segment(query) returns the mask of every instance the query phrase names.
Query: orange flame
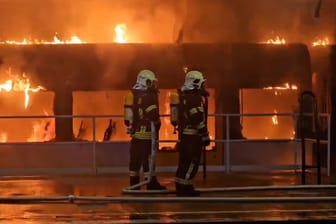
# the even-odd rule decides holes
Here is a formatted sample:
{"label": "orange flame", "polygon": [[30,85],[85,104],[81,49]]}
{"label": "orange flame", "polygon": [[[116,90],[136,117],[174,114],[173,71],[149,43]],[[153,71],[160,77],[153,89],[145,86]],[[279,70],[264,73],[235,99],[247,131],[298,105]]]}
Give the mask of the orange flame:
{"label": "orange flame", "polygon": [[284,86],[279,86],[273,87],[271,86],[262,88],[265,89],[269,89],[284,90],[289,89],[293,90],[297,90],[299,88],[295,85],[290,85],[289,83],[285,83]]}
{"label": "orange flame", "polygon": [[[25,95],[25,100],[24,105],[25,109],[28,107],[29,103],[29,92],[37,92],[41,90],[46,90],[44,87],[40,86],[34,87],[36,88],[31,87],[30,80],[26,75],[27,74],[23,73],[20,78],[18,75],[14,75],[14,79],[10,79],[1,84],[0,85],[0,93],[3,89],[4,90],[8,92],[13,91],[23,91]],[[11,74],[11,70],[10,68],[7,72],[9,76],[13,76],[12,72]]]}
{"label": "orange flame", "polygon": [[277,114],[277,110],[274,110],[275,115],[272,116],[272,121],[273,125],[278,125],[279,124],[278,120],[278,116],[275,114]]}
{"label": "orange flame", "polygon": [[286,40],[283,38],[279,36],[277,36],[273,39],[274,38],[271,38],[266,41],[265,41],[261,43],[272,44],[278,45],[282,44],[286,44]]}
{"label": "orange flame", "polygon": [[115,35],[114,42],[119,43],[126,43],[128,42],[126,38],[126,32],[127,28],[126,24],[119,24],[117,25],[116,25],[114,29],[115,33]]}
{"label": "orange flame", "polygon": [[83,44],[87,42],[81,40],[78,36],[74,36],[76,35],[70,37],[70,40],[60,40],[56,34],[53,38],[53,41],[35,40],[33,40],[25,38],[21,41],[11,40],[7,40],[3,42],[0,42],[0,44],[4,44],[19,45],[35,45],[44,44],[48,45],[55,44]]}
{"label": "orange flame", "polygon": [[289,83],[285,83],[284,86],[279,86],[271,87],[273,86],[265,87],[262,89],[270,90],[274,90],[274,95],[279,95],[283,94],[281,92],[281,90],[296,90],[299,88],[295,85],[290,85]]}
{"label": "orange flame", "polygon": [[324,37],[326,38],[320,39],[315,40],[312,44],[314,47],[319,46],[326,46],[330,44],[329,38],[328,37]]}
{"label": "orange flame", "polygon": [[52,140],[54,136],[54,131],[53,133],[54,127],[54,121],[50,120],[41,120],[43,121],[35,122],[34,123],[32,129],[32,135],[26,140],[29,142],[36,142],[41,141],[43,142]]}

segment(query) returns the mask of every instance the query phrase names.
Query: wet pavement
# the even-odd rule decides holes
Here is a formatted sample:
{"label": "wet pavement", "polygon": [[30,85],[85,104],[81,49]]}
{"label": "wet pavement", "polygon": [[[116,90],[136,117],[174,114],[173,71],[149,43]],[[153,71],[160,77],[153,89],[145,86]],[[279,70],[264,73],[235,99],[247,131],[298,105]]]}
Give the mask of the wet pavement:
{"label": "wet pavement", "polygon": [[300,187],[301,174],[293,172],[243,173],[226,174],[222,172],[209,172],[205,181],[200,171],[195,181],[195,186],[202,192],[200,197],[176,197],[174,193],[174,173],[157,173],[158,179],[171,190],[167,192],[155,193],[146,191],[123,193],[128,185],[128,179],[127,174],[36,176],[1,176],[0,181],[0,223],[111,223],[223,223],[274,222],[293,223],[327,221],[332,222],[336,220],[336,187],[329,178],[323,177],[321,186],[316,186],[316,176],[309,173],[307,185]]}

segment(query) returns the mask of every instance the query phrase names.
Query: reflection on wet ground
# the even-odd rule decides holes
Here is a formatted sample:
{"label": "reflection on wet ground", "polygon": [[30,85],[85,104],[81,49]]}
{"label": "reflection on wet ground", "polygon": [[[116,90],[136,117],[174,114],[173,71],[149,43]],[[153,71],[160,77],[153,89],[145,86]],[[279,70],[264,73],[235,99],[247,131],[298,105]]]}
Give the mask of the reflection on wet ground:
{"label": "reflection on wet ground", "polygon": [[[128,174],[52,176],[16,177],[3,176],[0,180],[0,190],[1,204],[0,223],[116,223],[205,223],[216,222],[221,223],[243,221],[247,222],[276,221],[319,221],[336,220],[336,187],[329,178],[323,176],[323,188],[296,188],[300,183],[300,174],[292,172],[260,173],[238,173],[226,174],[219,172],[212,172],[207,175],[207,180],[202,179],[202,174],[196,178],[195,186],[203,191],[200,198],[178,198],[171,192],[164,194],[143,193],[139,194],[123,194],[122,190],[128,186]],[[159,173],[158,177],[162,184],[166,185],[170,190],[174,191],[174,173]],[[306,186],[315,187],[316,177],[311,173]],[[269,186],[268,190],[258,188],[258,186]],[[284,189],[284,186],[296,187],[291,189]],[[28,201],[28,197],[35,200]],[[298,197],[298,201],[292,199]]]}

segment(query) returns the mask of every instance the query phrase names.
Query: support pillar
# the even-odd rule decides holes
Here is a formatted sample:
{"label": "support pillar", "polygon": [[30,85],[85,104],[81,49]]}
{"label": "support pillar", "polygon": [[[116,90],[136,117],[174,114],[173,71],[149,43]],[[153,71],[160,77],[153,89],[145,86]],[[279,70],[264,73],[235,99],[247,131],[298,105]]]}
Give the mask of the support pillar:
{"label": "support pillar", "polygon": [[[67,83],[62,87],[57,88],[55,92],[54,105],[54,113],[56,116],[59,115],[72,115],[73,113],[73,102],[72,89],[69,83]],[[55,121],[55,127],[56,141],[74,141],[73,126],[73,120],[70,116],[70,118],[56,118]]]}

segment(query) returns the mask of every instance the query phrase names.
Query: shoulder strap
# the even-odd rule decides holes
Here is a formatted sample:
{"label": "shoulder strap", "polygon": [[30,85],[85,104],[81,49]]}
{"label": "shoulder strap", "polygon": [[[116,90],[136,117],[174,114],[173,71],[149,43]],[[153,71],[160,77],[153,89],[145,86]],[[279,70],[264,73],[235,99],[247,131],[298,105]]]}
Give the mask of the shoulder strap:
{"label": "shoulder strap", "polygon": [[179,96],[180,107],[181,109],[183,105],[184,106],[186,102],[185,101],[185,96],[182,90],[181,92],[181,89],[177,89],[178,96]]}
{"label": "shoulder strap", "polygon": [[204,115],[205,119],[204,123],[205,121],[205,126],[208,127],[207,121],[208,115],[208,95],[204,96],[203,95],[204,101],[204,106],[203,104],[204,108]]}

